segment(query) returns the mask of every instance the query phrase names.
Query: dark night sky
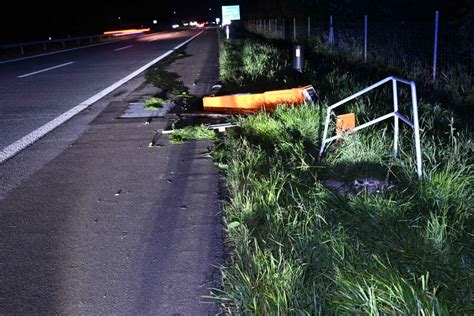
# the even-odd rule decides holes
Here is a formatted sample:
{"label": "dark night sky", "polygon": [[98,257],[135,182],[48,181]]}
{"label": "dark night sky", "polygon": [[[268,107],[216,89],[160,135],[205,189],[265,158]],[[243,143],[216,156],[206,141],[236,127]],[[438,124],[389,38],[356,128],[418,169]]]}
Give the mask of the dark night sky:
{"label": "dark night sky", "polygon": [[[117,2],[105,4],[88,0],[78,1],[65,1],[59,4],[55,4],[51,1],[40,1],[30,2],[18,0],[8,4],[8,11],[5,4],[0,12],[0,43],[14,42],[45,39],[50,36],[54,38],[70,36],[97,34],[107,30],[123,27],[150,27],[154,18],[166,26],[181,20],[200,19],[220,17],[222,5],[241,4],[241,17],[258,18],[306,15],[326,17],[330,13],[336,15],[357,16],[365,13],[374,16],[385,18],[432,19],[435,8],[439,8],[443,16],[455,20],[470,18],[472,14],[473,0],[163,0],[143,1]],[[174,16],[173,11],[178,12]]]}
{"label": "dark night sky", "polygon": [[[51,1],[37,1],[33,2],[17,1],[7,10],[2,9],[0,13],[1,25],[0,42],[13,42],[46,38],[49,36],[56,37],[80,35],[97,34],[109,29],[118,28],[122,26],[151,26],[152,20],[156,19],[160,22],[167,25],[177,20],[193,18],[198,19],[220,17],[220,5],[226,1],[214,0],[204,0],[188,1],[184,0],[166,1],[154,0],[156,1],[130,1],[127,5],[120,2],[107,4],[90,1],[65,1],[60,4],[55,4]],[[173,11],[178,12],[174,16]]]}

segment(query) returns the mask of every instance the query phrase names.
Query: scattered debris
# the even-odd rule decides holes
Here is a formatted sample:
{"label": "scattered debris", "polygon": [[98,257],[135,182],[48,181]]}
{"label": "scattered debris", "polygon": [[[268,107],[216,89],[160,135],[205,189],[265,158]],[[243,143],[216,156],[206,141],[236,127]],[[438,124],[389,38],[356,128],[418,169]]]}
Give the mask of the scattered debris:
{"label": "scattered debris", "polygon": [[341,194],[355,194],[365,191],[369,193],[376,193],[381,191],[385,188],[387,188],[387,183],[383,180],[372,178],[366,178],[362,179],[356,179],[349,181],[343,181],[334,179],[324,180],[321,182],[325,185],[335,190]]}

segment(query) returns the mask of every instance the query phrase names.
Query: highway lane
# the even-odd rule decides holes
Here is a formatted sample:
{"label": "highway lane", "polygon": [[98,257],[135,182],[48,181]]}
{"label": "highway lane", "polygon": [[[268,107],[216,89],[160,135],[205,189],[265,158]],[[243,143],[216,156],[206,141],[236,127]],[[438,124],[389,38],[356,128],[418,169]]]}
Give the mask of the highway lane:
{"label": "highway lane", "polygon": [[0,150],[15,142],[26,135],[113,84],[199,32],[198,29],[164,33],[158,33],[103,45],[34,58],[0,64]]}

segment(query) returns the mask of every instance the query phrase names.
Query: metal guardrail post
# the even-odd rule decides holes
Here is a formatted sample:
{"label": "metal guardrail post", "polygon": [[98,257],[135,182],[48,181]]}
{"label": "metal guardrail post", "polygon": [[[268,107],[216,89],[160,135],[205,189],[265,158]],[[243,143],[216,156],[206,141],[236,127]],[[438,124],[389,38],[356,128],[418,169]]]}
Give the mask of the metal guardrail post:
{"label": "metal guardrail post", "polygon": [[364,15],[364,61],[367,61],[367,55],[368,37],[368,16],[366,15]]}
{"label": "metal guardrail post", "polygon": [[434,39],[433,56],[433,60],[432,77],[434,83],[436,80],[437,61],[438,41],[439,18],[439,11],[436,11],[435,14],[435,20]]}

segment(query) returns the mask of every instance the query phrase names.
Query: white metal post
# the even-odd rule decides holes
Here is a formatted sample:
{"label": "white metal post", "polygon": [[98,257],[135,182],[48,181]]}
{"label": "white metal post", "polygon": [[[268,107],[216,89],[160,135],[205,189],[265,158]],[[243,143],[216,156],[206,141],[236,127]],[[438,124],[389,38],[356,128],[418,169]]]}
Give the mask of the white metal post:
{"label": "white metal post", "polygon": [[417,99],[416,86],[414,82],[410,82],[412,98],[413,115],[413,119],[415,138],[416,157],[417,165],[417,171],[419,180],[423,180],[422,165],[421,147],[420,140],[419,122],[418,117],[418,110]]}
{"label": "white metal post", "polygon": [[436,80],[437,60],[438,41],[438,37],[439,17],[439,11],[436,11],[435,14],[435,20],[434,39],[433,59],[433,72],[432,76],[433,78],[433,82],[437,81]]}
{"label": "white metal post", "polygon": [[230,38],[230,34],[229,25],[226,25],[226,39],[228,40]]}
{"label": "white metal post", "polygon": [[366,15],[364,15],[364,60],[367,61],[367,54],[368,36],[368,16]]}
{"label": "white metal post", "polygon": [[328,127],[330,119],[331,109],[329,108],[328,107],[326,117],[325,126],[323,134],[322,142],[319,154],[319,159],[321,159],[323,153],[325,148],[326,141],[328,129]]}
{"label": "white metal post", "polygon": [[308,39],[310,38],[311,34],[311,19],[308,15],[307,22],[307,35]]}
{"label": "white metal post", "polygon": [[333,17],[331,14],[330,18],[330,22],[329,37],[328,35],[330,45],[334,46],[334,36],[333,21]]}
{"label": "white metal post", "polygon": [[297,35],[296,34],[296,18],[293,18],[293,41],[296,42]]}
{"label": "white metal post", "polygon": [[[398,147],[399,127],[399,119],[397,115],[395,115],[394,118],[394,158],[397,158],[398,154]],[[393,104],[394,112],[398,112],[398,98],[397,85],[397,81],[393,79],[392,81],[393,99]]]}

